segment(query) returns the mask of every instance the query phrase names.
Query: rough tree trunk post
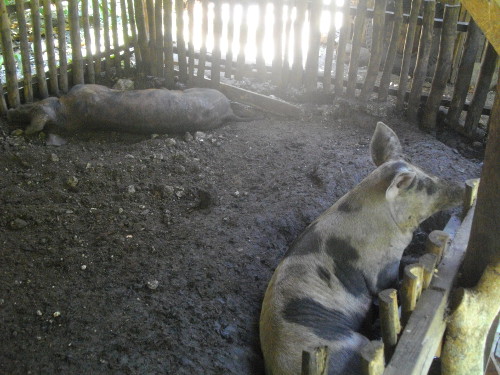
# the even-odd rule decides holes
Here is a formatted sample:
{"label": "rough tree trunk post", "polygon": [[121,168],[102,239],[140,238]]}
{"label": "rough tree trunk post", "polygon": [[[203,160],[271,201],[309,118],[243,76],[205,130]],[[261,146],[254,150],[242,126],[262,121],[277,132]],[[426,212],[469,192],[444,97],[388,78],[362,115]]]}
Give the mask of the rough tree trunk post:
{"label": "rough tree trunk post", "polygon": [[[478,193],[476,209],[466,256],[463,263],[463,270],[460,285],[470,289],[459,292],[462,299],[452,314],[452,319],[448,327],[447,342],[443,356],[443,375],[464,375],[483,374],[484,353],[490,351],[486,347],[486,338],[488,331],[499,311],[500,289],[500,237],[498,233],[498,224],[500,220],[500,157],[500,149],[498,145],[500,141],[500,91],[497,84],[497,92],[490,119],[490,129],[483,168]],[[459,342],[455,345],[457,338],[468,344],[464,345]],[[469,339],[463,341],[464,336]]]}

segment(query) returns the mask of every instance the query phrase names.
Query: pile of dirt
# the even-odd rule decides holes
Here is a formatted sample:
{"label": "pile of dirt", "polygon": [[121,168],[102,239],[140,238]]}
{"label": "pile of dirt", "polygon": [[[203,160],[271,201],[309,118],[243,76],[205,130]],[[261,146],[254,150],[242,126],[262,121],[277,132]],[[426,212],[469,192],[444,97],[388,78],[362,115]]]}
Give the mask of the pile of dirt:
{"label": "pile of dirt", "polygon": [[[315,108],[302,120],[290,121],[271,117],[248,123],[233,123],[208,134],[146,136],[112,133],[78,133],[65,138],[67,143],[56,148],[40,138],[27,138],[0,120],[0,322],[0,372],[11,374],[47,373],[186,374],[263,374],[258,335],[260,305],[268,281],[291,241],[320,213],[374,170],[367,150],[378,117],[344,109],[340,115]],[[480,176],[480,164],[399,120],[386,121],[398,134],[411,160],[433,174],[460,181]]]}

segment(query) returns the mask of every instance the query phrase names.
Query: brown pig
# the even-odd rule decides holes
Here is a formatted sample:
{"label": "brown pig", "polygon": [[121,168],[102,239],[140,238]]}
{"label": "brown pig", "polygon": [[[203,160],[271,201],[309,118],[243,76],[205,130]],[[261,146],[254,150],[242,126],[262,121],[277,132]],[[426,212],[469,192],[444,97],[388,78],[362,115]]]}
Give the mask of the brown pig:
{"label": "brown pig", "polygon": [[369,311],[373,298],[381,291],[393,285],[397,280],[399,264],[403,251],[411,241],[413,232],[422,221],[438,211],[458,205],[462,202],[464,188],[426,173],[416,166],[404,160],[401,144],[396,134],[384,124],[379,121],[370,144],[372,159],[378,167],[359,184],[313,222],[304,231],[295,241],[277,268],[268,286],[263,302],[260,320],[260,337],[267,375],[292,375],[301,373],[302,350],[312,351],[319,346],[328,346],[330,352],[329,375],[360,374],[360,350],[369,340],[359,332]]}

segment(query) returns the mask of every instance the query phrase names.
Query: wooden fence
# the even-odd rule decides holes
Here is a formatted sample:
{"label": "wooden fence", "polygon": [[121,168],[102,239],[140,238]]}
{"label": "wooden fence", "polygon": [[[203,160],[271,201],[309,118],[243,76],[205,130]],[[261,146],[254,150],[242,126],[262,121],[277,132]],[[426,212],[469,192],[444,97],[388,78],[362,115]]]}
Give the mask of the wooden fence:
{"label": "wooden fence", "polygon": [[[497,58],[495,50],[485,43],[480,30],[458,5],[442,4],[432,0],[411,0],[409,13],[405,14],[402,0],[388,8],[388,0],[355,0],[356,6],[347,0],[341,6],[334,0],[327,4],[320,0],[231,1],[185,0],[47,0],[15,1],[15,5],[6,6],[4,0],[0,4],[1,43],[6,85],[0,81],[0,113],[23,102],[63,93],[71,86],[80,83],[94,83],[103,74],[128,75],[133,67],[146,74],[164,78],[168,88],[174,87],[175,77],[192,85],[202,85],[208,76],[213,87],[218,87],[222,79],[241,79],[250,77],[263,81],[271,81],[281,92],[290,86],[308,93],[319,93],[330,99],[341,96],[365,102],[369,100],[387,101],[389,95],[396,96],[398,109],[406,111],[408,118],[426,128],[434,129],[440,106],[447,107],[446,121],[449,125],[468,135],[473,135],[482,115],[489,115],[490,109],[485,105]],[[478,81],[471,80],[478,56],[482,56]],[[425,82],[433,72],[432,83],[427,94],[423,89]],[[452,95],[443,96],[451,80],[454,84]],[[359,68],[367,51],[369,56],[367,68]],[[472,86],[475,92],[468,102],[466,97]],[[400,67],[397,75],[392,74],[395,66]],[[11,20],[18,25],[14,33]],[[433,67],[428,63],[437,60]]]}

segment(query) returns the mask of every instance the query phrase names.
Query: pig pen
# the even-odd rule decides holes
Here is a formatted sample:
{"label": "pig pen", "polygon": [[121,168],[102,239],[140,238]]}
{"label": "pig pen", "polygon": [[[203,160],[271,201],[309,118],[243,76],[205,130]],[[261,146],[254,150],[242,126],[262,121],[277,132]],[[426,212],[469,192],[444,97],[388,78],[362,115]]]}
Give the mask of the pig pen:
{"label": "pig pen", "polygon": [[[379,118],[348,108],[310,107],[302,120],[287,120],[271,117],[248,123],[232,123],[206,134],[147,136],[100,132],[83,132],[66,137],[67,144],[56,147],[39,138],[25,139],[0,119],[0,373],[11,374],[264,374],[258,336],[258,321],[263,294],[274,270],[290,243],[309,223],[374,169],[367,149],[377,120],[384,121],[395,130],[412,162],[437,175],[460,181],[480,176],[480,160],[461,156],[472,149],[467,142],[453,137],[450,147],[396,118]],[[440,215],[416,233],[412,251],[417,251],[426,231],[444,228],[448,215]]]}

